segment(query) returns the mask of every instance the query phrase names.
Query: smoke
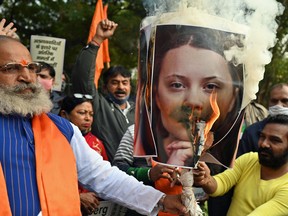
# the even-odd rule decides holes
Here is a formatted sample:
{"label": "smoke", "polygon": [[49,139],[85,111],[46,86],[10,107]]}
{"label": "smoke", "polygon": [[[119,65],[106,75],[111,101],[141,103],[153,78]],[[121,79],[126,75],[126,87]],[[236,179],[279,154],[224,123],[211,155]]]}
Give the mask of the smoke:
{"label": "smoke", "polygon": [[142,26],[167,23],[195,25],[206,27],[210,27],[222,30],[245,34],[244,47],[240,52],[239,49],[231,49],[226,54],[226,58],[233,58],[237,59],[238,63],[242,63],[245,65],[244,84],[245,84],[242,108],[246,106],[251,100],[255,99],[258,88],[259,81],[263,79],[266,65],[270,63],[273,54],[268,50],[276,44],[276,31],[278,26],[276,22],[276,16],[281,15],[285,8],[275,0],[235,0],[231,1],[227,0],[181,0],[177,1],[173,0],[144,0],[143,4],[147,12],[147,19],[143,20]]}

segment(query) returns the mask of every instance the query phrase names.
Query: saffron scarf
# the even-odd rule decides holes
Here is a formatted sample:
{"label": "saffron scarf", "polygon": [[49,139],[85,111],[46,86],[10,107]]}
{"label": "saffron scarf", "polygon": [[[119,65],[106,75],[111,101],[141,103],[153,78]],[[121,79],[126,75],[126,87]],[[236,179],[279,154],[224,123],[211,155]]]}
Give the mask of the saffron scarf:
{"label": "saffron scarf", "polygon": [[[42,213],[43,216],[47,216],[51,215],[55,216],[59,215],[79,216],[81,215],[80,206],[80,198],[78,192],[78,185],[77,176],[76,161],[71,147],[67,140],[54,123],[46,114],[40,114],[42,115],[32,117],[32,128],[34,136],[36,161],[36,176],[39,195]],[[11,214],[4,176],[3,175],[1,164],[0,165],[0,198],[1,196],[0,205],[0,215],[5,215],[10,216]]]}

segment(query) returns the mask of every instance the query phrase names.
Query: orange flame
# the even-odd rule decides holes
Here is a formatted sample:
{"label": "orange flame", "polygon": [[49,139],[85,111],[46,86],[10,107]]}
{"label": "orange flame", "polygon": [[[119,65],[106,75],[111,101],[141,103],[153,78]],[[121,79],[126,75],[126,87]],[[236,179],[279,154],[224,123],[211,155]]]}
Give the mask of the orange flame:
{"label": "orange flame", "polygon": [[215,122],[219,117],[220,116],[220,112],[217,102],[217,93],[215,92],[213,92],[210,97],[210,102],[213,112],[213,113],[209,121],[207,122],[206,123],[206,124],[204,131],[204,135],[206,141],[207,137],[207,136],[212,127]]}

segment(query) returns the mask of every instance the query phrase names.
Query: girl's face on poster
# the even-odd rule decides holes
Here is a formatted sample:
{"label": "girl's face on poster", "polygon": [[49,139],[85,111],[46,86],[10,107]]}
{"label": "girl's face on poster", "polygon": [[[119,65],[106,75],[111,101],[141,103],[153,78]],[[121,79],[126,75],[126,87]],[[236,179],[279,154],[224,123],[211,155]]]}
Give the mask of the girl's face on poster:
{"label": "girl's face on poster", "polygon": [[201,120],[208,121],[213,111],[210,104],[210,97],[213,91],[217,93],[217,101],[220,111],[220,116],[213,126],[218,127],[225,119],[228,113],[233,109],[236,98],[236,91],[233,87],[233,83],[226,60],[219,54],[210,50],[192,47],[188,45],[183,46],[169,50],[164,57],[162,63],[159,75],[159,80],[156,92],[156,103],[160,111],[161,119],[163,126],[169,134],[170,138],[177,140],[189,141],[187,133],[187,126],[182,122],[186,122],[189,117],[183,110],[194,110],[194,114],[197,114]]}

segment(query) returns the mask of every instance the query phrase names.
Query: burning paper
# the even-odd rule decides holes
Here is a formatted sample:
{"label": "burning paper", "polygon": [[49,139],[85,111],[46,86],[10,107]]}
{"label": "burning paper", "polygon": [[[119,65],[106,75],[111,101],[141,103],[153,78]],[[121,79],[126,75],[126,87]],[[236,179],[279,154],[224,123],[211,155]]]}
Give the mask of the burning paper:
{"label": "burning paper", "polygon": [[[158,155],[159,162],[186,167],[194,167],[202,152],[208,134],[211,129],[225,135],[240,114],[243,92],[243,66],[233,61],[227,61],[224,54],[225,50],[236,46],[241,50],[241,42],[245,36],[220,30],[188,25],[163,24],[155,26],[154,35],[151,31],[151,50],[146,54],[147,49],[144,45],[143,62],[147,61],[148,66],[143,65],[143,78],[139,83],[138,96],[138,111],[136,115],[138,131],[135,135],[138,144],[146,141],[142,149],[143,153],[152,152],[152,156]],[[156,149],[151,145],[147,145],[146,137],[152,137],[151,141],[156,144]],[[136,154],[141,153],[140,148],[135,147]],[[145,127],[139,122],[146,122]],[[149,135],[144,137],[144,133]]]}

